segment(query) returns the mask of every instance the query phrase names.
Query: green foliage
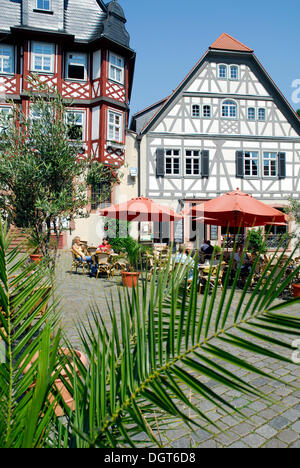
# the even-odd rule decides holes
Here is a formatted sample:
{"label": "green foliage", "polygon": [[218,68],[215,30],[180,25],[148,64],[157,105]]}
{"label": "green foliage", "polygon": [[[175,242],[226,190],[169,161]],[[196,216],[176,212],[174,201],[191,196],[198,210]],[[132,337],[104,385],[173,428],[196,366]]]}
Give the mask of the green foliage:
{"label": "green foliage", "polygon": [[261,228],[257,229],[259,230],[253,229],[248,230],[247,236],[248,248],[250,252],[256,253],[260,252],[261,253],[265,253],[267,250],[265,246],[264,245],[264,237]]}
{"label": "green foliage", "polygon": [[141,246],[136,240],[129,236],[125,238],[118,238],[110,240],[110,244],[116,253],[125,253],[127,256],[129,262],[129,266],[131,270],[137,269],[141,253]]}
{"label": "green foliage", "polygon": [[[107,218],[104,227],[107,236],[115,242],[116,248],[118,248],[118,240],[124,238],[128,238],[128,234],[130,230],[130,222],[123,220],[113,219]],[[123,245],[121,241],[120,246],[122,246]]]}
{"label": "green foliage", "polygon": [[296,199],[292,197],[289,198],[289,203],[288,207],[286,207],[284,211],[288,214],[292,216],[297,224],[300,224],[300,203],[299,199]]}

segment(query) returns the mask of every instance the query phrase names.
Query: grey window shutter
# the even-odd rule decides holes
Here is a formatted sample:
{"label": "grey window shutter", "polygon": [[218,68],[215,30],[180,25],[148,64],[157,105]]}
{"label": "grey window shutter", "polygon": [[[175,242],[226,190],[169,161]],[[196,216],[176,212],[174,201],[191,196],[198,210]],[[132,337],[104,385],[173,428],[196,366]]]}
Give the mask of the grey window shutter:
{"label": "grey window shutter", "polygon": [[278,178],[281,179],[285,178],[286,176],[286,153],[280,152],[278,154]]}
{"label": "grey window shutter", "polygon": [[208,178],[209,176],[209,151],[205,150],[204,149],[201,153],[201,174],[202,178]]}
{"label": "grey window shutter", "polygon": [[242,151],[237,151],[236,154],[236,177],[239,178],[243,178],[244,176],[244,155]]}
{"label": "grey window shutter", "polygon": [[165,152],[163,148],[158,148],[156,151],[156,173],[157,177],[163,177],[165,174]]}

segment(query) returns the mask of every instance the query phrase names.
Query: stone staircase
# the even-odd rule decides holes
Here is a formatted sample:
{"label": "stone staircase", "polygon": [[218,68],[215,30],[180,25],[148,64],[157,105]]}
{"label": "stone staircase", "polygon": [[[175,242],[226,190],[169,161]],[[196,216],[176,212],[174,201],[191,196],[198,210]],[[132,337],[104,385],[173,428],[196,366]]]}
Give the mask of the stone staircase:
{"label": "stone staircase", "polygon": [[11,240],[10,248],[11,250],[17,246],[20,246],[18,245],[23,244],[22,249],[21,247],[21,252],[26,252],[26,246],[27,236],[23,229],[19,228],[16,227],[11,225],[10,229],[10,233],[12,237],[12,242]]}

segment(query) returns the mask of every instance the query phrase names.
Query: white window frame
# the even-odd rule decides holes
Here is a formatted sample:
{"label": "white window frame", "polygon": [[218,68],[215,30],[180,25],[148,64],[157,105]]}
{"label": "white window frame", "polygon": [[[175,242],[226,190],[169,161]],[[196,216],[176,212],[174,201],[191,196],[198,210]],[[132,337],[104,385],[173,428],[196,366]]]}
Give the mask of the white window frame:
{"label": "white window frame", "polygon": [[[222,100],[221,111],[221,115],[223,119],[233,119],[233,120],[238,118],[238,106],[236,102],[231,99],[227,99],[223,101]],[[228,108],[228,115],[223,115],[224,106],[226,105]],[[235,115],[231,115],[231,110],[234,106],[235,107]],[[230,104],[228,103],[232,103],[235,105]]]}
{"label": "white window frame", "polygon": [[[85,110],[79,109],[70,109],[66,111],[65,116],[67,126],[69,124],[68,117],[71,114],[75,115],[77,114],[82,116],[82,121],[81,125],[75,125],[82,128],[82,136],[81,141],[85,141],[86,128],[86,114]],[[71,140],[70,138],[70,141],[74,141],[76,140]]]}
{"label": "white window frame", "polygon": [[[256,119],[256,111],[255,107],[248,107],[247,114],[247,120],[250,121],[255,121]],[[248,113],[252,110],[254,110],[254,117],[252,118],[250,118],[250,114]]]}
{"label": "white window frame", "polygon": [[[51,43],[39,42],[33,41],[31,44],[31,71],[33,71],[37,73],[46,74],[53,74],[54,72],[54,66],[55,48],[55,44]],[[42,52],[35,52],[35,46],[46,47],[51,47],[52,51],[52,53],[50,54],[46,54]],[[42,69],[40,70],[36,68],[35,59],[40,56],[41,57],[42,67]],[[50,70],[45,70],[44,67],[44,62],[45,58],[49,58],[50,56]]]}
{"label": "white window frame", "polygon": [[[0,114],[4,113],[3,112],[4,110],[7,115],[8,115],[12,113],[12,107],[10,106],[0,106]],[[1,126],[1,123],[0,126],[0,135],[1,133],[4,129],[5,128]]]}
{"label": "white window frame", "polygon": [[[185,152],[185,159],[184,163],[185,169],[185,176],[190,177],[194,177],[192,176],[199,177],[201,174],[201,150],[197,149],[186,149]],[[190,159],[191,161],[191,173],[189,174],[187,170],[187,160]],[[198,164],[198,168],[196,170],[196,168]],[[192,154],[187,154],[189,152]],[[197,160],[197,165],[196,163]]]}
{"label": "white window frame", "polygon": [[[180,149],[173,148],[175,149],[165,149],[165,175],[171,177],[181,177],[182,170],[181,165],[182,167],[181,154]],[[168,172],[167,165],[167,160],[170,159],[171,161],[171,172]],[[179,168],[178,173],[175,173],[175,160],[178,160],[178,164]]]}
{"label": "white window frame", "polygon": [[[192,104],[191,109],[192,118],[200,118],[201,116],[201,106],[198,104]],[[194,111],[197,109],[198,112],[195,113],[197,114],[196,116]]]}
{"label": "white window frame", "polygon": [[[124,58],[112,52],[109,52],[109,67],[108,74],[109,80],[111,80],[121,84],[124,84],[124,67],[125,63]],[[121,61],[121,65],[112,62],[113,57],[116,59]],[[117,77],[117,72],[121,72],[120,73],[121,76],[119,80]]]}
{"label": "white window frame", "polygon": [[[262,107],[260,107],[258,108],[257,117],[258,121],[263,122],[267,121],[266,120],[266,108]],[[263,111],[264,113],[264,117],[262,120],[260,117],[260,111]]]}
{"label": "white window frame", "polygon": [[[51,0],[40,0],[36,0],[36,9],[42,11],[51,11]],[[44,1],[48,1],[49,3],[49,8],[45,8],[44,3],[46,2]],[[39,1],[40,1],[43,3],[43,7],[39,6]]]}
{"label": "white window frame", "polygon": [[[212,112],[211,107],[212,106],[208,104],[204,104],[202,107],[202,114],[203,118],[211,118]],[[209,108],[209,115],[205,115],[205,110],[206,112]]]}
{"label": "white window frame", "polygon": [[[243,157],[244,163],[244,177],[247,178],[258,178],[260,175],[260,166],[259,168],[260,155],[258,151],[244,151]],[[246,162],[250,162],[249,166],[250,166],[248,171],[249,173],[247,174],[246,166]],[[257,174],[254,174],[254,169],[255,165],[253,164],[256,160]],[[246,156],[248,153],[249,157]]]}
{"label": "white window frame", "polygon": [[[87,79],[87,65],[88,57],[86,53],[72,52],[67,52],[66,57],[66,62],[65,77],[67,80],[74,81],[86,81]],[[78,57],[84,58],[84,62],[83,64],[79,64],[74,62],[73,65],[82,66],[84,69],[84,78],[75,78],[69,77],[69,65],[72,65],[72,59],[73,61],[75,56]]]}
{"label": "white window frame", "polygon": [[[277,152],[273,151],[264,151],[263,154],[262,163],[263,167],[262,171],[263,177],[268,178],[277,178],[278,176],[278,161]],[[275,174],[273,175],[271,174],[272,166],[272,162],[276,163],[275,164]],[[268,166],[267,164],[269,174],[265,174],[265,170],[266,164],[265,166],[265,161],[268,161]],[[269,156],[274,154],[274,157]]]}
{"label": "white window frame", "polygon": [[[239,79],[239,66],[235,64],[231,64],[233,65],[230,65],[229,70],[229,75],[230,73],[229,79],[233,81],[238,81]],[[235,77],[232,76],[232,68],[236,68],[237,70],[237,76]]]}
{"label": "white window frame", "polygon": [[[124,138],[123,133],[123,114],[114,110],[108,109],[107,114],[107,140],[109,141],[118,143],[122,144]],[[119,117],[119,123],[116,122],[116,117]],[[113,123],[111,120],[111,115],[113,118]]]}
{"label": "white window frame", "polygon": [[[0,74],[10,75],[14,74],[15,65],[14,60],[15,55],[14,50],[14,46],[6,44],[1,44],[0,42]],[[10,66],[8,71],[4,71],[4,61],[8,58]],[[10,51],[9,55],[5,55],[4,49],[6,49]]]}
{"label": "white window frame", "polygon": [[[225,64],[219,64],[218,67],[218,79],[225,80],[229,79],[228,78],[228,66]],[[221,76],[220,77],[220,73],[221,67],[225,67],[226,75],[225,77]]]}

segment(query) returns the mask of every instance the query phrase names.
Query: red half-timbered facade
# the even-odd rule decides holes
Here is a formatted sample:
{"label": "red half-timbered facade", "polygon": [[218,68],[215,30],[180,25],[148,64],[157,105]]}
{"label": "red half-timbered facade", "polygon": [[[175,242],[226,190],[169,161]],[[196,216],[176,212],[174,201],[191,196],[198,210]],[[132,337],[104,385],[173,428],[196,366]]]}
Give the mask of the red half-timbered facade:
{"label": "red half-timbered facade", "polygon": [[28,0],[15,4],[7,0],[0,0],[0,111],[9,112],[10,105],[7,100],[12,100],[20,104],[25,112],[30,112],[28,92],[30,87],[28,77],[33,74],[37,74],[42,82],[57,89],[65,99],[70,101],[70,106],[66,117],[70,125],[75,127],[82,140],[82,153],[78,157],[89,157],[116,169],[125,163],[125,131],[128,121],[129,106],[135,59],[135,54],[129,46],[129,36],[125,28],[126,20],[122,9],[116,0],[105,4],[100,0],[70,0],[66,2],[55,0],[42,2],[38,0]]}

